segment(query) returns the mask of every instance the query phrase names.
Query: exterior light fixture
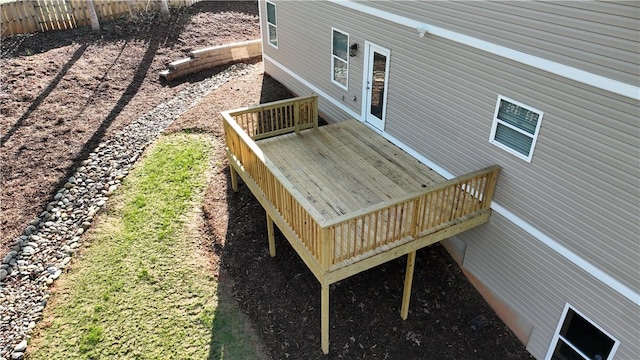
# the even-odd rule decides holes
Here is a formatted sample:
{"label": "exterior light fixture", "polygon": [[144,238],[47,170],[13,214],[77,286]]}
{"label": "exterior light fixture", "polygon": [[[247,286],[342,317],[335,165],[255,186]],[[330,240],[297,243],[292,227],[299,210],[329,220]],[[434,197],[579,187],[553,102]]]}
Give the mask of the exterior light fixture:
{"label": "exterior light fixture", "polygon": [[356,43],[354,43],[349,46],[349,56],[351,57],[355,57],[357,54],[358,44]]}
{"label": "exterior light fixture", "polygon": [[428,30],[428,25],[422,25],[418,27],[417,26],[417,30],[420,37],[424,37],[425,33],[427,33],[429,29]]}

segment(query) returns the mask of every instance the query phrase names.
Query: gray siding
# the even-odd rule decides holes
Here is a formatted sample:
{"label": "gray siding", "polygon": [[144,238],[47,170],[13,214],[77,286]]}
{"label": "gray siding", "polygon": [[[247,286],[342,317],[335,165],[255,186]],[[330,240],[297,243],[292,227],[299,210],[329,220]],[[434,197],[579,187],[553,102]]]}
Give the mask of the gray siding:
{"label": "gray siding", "polygon": [[[332,27],[349,34],[351,43],[359,43],[362,47],[363,41],[361,35],[357,35],[355,29],[359,28],[359,24],[353,23],[350,14],[343,12],[336,12],[328,14],[323,11],[323,2],[306,1],[303,6],[294,2],[283,1],[275,2],[278,20],[278,46],[277,50],[264,41],[264,53],[286,66],[292,71],[298,74],[304,74],[305,79],[311,82],[355,112],[360,113],[361,105],[360,98],[362,91],[362,75],[363,67],[361,51],[359,57],[349,59],[348,91],[331,82],[331,45]],[[267,22],[263,19],[263,28]],[[355,94],[356,101],[351,100]]]}
{"label": "gray siding", "polygon": [[[305,3],[304,8],[293,2],[278,2],[279,32],[279,50],[265,44],[265,53],[340,101],[344,91],[330,82],[330,31],[333,26],[349,32],[354,43],[366,39],[391,49],[391,60],[386,131],[439,165],[455,174],[462,174],[490,164],[498,164],[504,167],[495,196],[497,202],[633,289],[640,290],[638,262],[640,250],[638,242],[638,179],[640,175],[638,165],[639,147],[638,102],[586,86],[439,38],[419,38],[414,30],[384,21],[378,21],[335,5],[318,2]],[[532,162],[527,163],[488,143],[496,98],[500,94],[544,111],[542,126]],[[359,113],[363,57],[350,58],[349,91],[358,96],[358,102],[344,101],[345,105]]]}
{"label": "gray siding", "polygon": [[[268,61],[264,61],[264,71],[284,85],[297,96],[304,96],[312,94],[313,90],[309,88],[281,69]],[[341,109],[323,97],[319,97],[319,116],[330,122],[336,122],[336,119],[343,120],[351,117]]]}
{"label": "gray siding", "polygon": [[[640,291],[639,177],[640,102],[579,83],[437,37],[418,37],[416,30],[323,2],[278,2],[280,48],[276,50],[265,44],[265,53],[339,101],[345,92],[330,82],[330,32],[332,26],[350,33],[351,41],[362,45],[367,40],[391,50],[386,132],[453,174],[462,174],[494,163],[503,166],[495,196],[496,202],[636,292]],[[605,3],[490,3],[476,4],[388,2],[375,5],[411,18],[419,19],[519,50],[630,83],[637,83],[638,45],[629,19],[637,19],[637,5]],[[619,354],[637,354],[637,307],[602,283],[586,274],[540,242],[515,229],[515,225],[495,214],[489,225],[461,237],[466,244],[465,265],[514,309],[525,316],[535,328],[528,348],[538,357],[544,356],[565,302],[570,302],[624,342]],[[531,164],[521,160],[488,142],[496,101],[499,94],[544,111],[542,126]],[[546,13],[572,16],[566,29],[559,24],[541,26],[555,42],[573,45],[572,50],[556,53],[542,43],[525,43],[510,32],[523,33],[527,22],[515,15],[524,12],[530,17]],[[484,33],[471,22],[452,16],[470,10],[472,6],[506,11],[515,30]],[[606,45],[587,39],[588,45],[562,34],[574,33],[575,22],[580,23],[579,32],[602,32],[607,40],[617,34],[625,45],[608,60],[584,62],[586,52],[607,57]],[[360,114],[363,55],[359,52],[358,56],[350,59],[349,92],[359,97],[357,102],[345,101],[343,105]],[[293,77],[265,61],[267,72],[291,87],[300,88]],[[326,101],[320,104],[331,120],[343,120],[344,113]],[[545,284],[543,276],[554,275],[553,281]],[[635,58],[628,44],[635,39]],[[522,4],[518,11],[502,9]],[[633,66],[618,67],[618,60]],[[545,271],[536,271],[536,261]]]}
{"label": "gray siding", "polygon": [[631,84],[638,84],[640,73],[640,60],[638,43],[640,42],[640,2],[624,2],[620,3],[585,1],[551,2],[478,2],[414,1],[382,2],[375,1],[366,4],[371,6],[416,20],[425,22],[527,53]]}
{"label": "gray siding", "polygon": [[[621,344],[616,354],[616,359],[635,359],[640,353],[640,335],[638,307],[615,292],[610,291],[587,273],[567,262],[557,254],[535,239],[522,232],[507,220],[499,215],[494,213],[490,222],[476,231],[464,233],[460,238],[468,243],[463,266],[481,279],[508,304],[517,308],[520,314],[535,326],[526,348],[537,358],[544,358],[566,302],[587,315],[593,321],[619,339]],[[504,277],[504,269],[509,269],[509,277]]]}
{"label": "gray siding", "polygon": [[[400,49],[393,49],[386,131],[454,174],[461,174],[494,163],[504,167],[496,192],[495,200],[534,226],[636,290],[640,289],[637,260],[640,256],[638,241],[638,141],[638,103],[620,97],[594,93],[556,76],[528,70],[523,66],[443,41],[433,40],[423,44],[410,38],[405,41],[417,51],[404,52]],[[545,112],[532,163],[527,163],[488,143],[496,99],[499,94],[509,97]],[[403,34],[398,31],[384,32],[399,42]]]}

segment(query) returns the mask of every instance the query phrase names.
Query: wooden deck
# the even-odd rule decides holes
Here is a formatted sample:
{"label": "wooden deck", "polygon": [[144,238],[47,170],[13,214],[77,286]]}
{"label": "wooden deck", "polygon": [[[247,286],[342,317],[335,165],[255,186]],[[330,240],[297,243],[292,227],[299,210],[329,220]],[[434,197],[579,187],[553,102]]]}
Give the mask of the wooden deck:
{"label": "wooden deck", "polygon": [[239,175],[266,210],[270,254],[275,257],[274,222],[321,284],[321,317],[322,351],[327,354],[329,349],[328,333],[329,289],[330,284],[404,255],[408,255],[401,314],[403,319],[407,319],[416,250],[487,222],[491,213],[490,206],[500,168],[495,166],[447,180],[354,119],[321,127],[317,126],[317,97],[311,96],[223,112],[226,142],[233,189],[237,190]]}
{"label": "wooden deck", "polygon": [[313,207],[317,218],[328,220],[386,201],[417,192],[429,186],[447,180],[356,120],[349,120],[344,122],[284,135],[257,141],[258,145],[263,152]]}

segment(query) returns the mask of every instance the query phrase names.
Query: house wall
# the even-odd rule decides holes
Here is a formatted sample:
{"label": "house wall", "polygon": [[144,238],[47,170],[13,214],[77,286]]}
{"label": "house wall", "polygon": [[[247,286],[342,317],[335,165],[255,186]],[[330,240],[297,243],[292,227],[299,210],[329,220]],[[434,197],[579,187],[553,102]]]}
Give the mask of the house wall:
{"label": "house wall", "polygon": [[[358,57],[349,59],[348,91],[331,82],[331,55],[332,27],[350,34],[349,42],[363,45],[362,33],[354,33],[361,25],[352,23],[349,14],[337,12],[328,16],[322,2],[310,1],[305,3],[304,9],[295,5],[275,1],[278,20],[278,32],[279,42],[277,50],[268,43],[268,39],[264,39],[263,52],[279,63],[284,64],[294,73],[301,74],[329,96],[339,101],[341,105],[354,112],[360,113],[362,86],[362,77],[363,65],[361,48]],[[326,120],[341,121],[350,117],[337,117]],[[327,16],[331,17],[335,22],[327,23]],[[298,95],[306,95],[306,93],[297,92]],[[264,3],[261,3],[262,11],[264,11]],[[269,66],[265,60],[265,70]],[[322,111],[326,112],[327,108],[321,107]],[[266,28],[266,21],[261,25]],[[336,109],[331,109],[334,114]],[[356,101],[352,100],[356,95]]]}
{"label": "house wall", "polygon": [[398,2],[377,1],[367,4],[371,7],[439,26],[520,51],[625,82],[637,84],[640,73],[640,59],[638,55],[638,45],[640,38],[638,18],[639,4],[633,1],[619,2],[556,1],[548,2],[492,2],[402,1]]}
{"label": "house wall", "polygon": [[[494,164],[503,166],[494,200],[503,211],[495,211],[489,224],[454,239],[449,247],[467,270],[527,323],[532,330],[526,347],[538,358],[544,358],[565,303],[569,302],[621,341],[617,359],[633,358],[639,353],[638,302],[622,295],[606,283],[608,278],[634,293],[640,292],[639,195],[639,101],[559,76],[437,36],[418,37],[416,29],[327,2],[277,2],[279,49],[264,45],[265,70],[287,86],[320,93],[325,99],[320,105],[331,121],[360,116],[362,85],[363,53],[350,59],[349,88],[346,92],[330,82],[331,26],[350,33],[350,43],[364,44],[365,39],[391,50],[386,126],[383,135],[404,145],[454,176]],[[637,3],[515,3],[375,2],[371,6],[489,41],[638,86],[638,25],[640,18]],[[496,100],[500,94],[545,112],[532,163],[527,163],[488,142]],[[589,273],[562,254],[527,233],[514,219],[526,224],[598,271]],[[350,100],[345,94],[357,95],[357,101]],[[538,28],[532,26],[532,18],[541,23]],[[556,15],[566,18],[565,27]],[[599,270],[604,276],[593,278]]]}
{"label": "house wall", "polygon": [[468,244],[463,264],[464,268],[478,278],[505,303],[513,304],[519,315],[534,326],[527,345],[527,350],[540,359],[544,358],[566,302],[570,303],[622,342],[614,359],[636,359],[640,351],[638,344],[640,314],[638,306],[628,299],[611,290],[589,274],[572,264],[530,235],[523,233],[512,223],[494,211],[490,222],[474,231],[461,234],[458,238]]}

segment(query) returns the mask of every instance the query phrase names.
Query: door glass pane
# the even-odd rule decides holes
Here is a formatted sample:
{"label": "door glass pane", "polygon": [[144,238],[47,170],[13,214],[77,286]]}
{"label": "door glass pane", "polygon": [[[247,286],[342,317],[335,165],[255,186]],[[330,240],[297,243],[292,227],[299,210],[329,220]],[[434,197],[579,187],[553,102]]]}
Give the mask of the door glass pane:
{"label": "door glass pane", "polygon": [[383,114],[385,82],[386,60],[387,62],[386,56],[378,53],[374,52],[372,75],[372,81],[370,113],[382,121]]}

